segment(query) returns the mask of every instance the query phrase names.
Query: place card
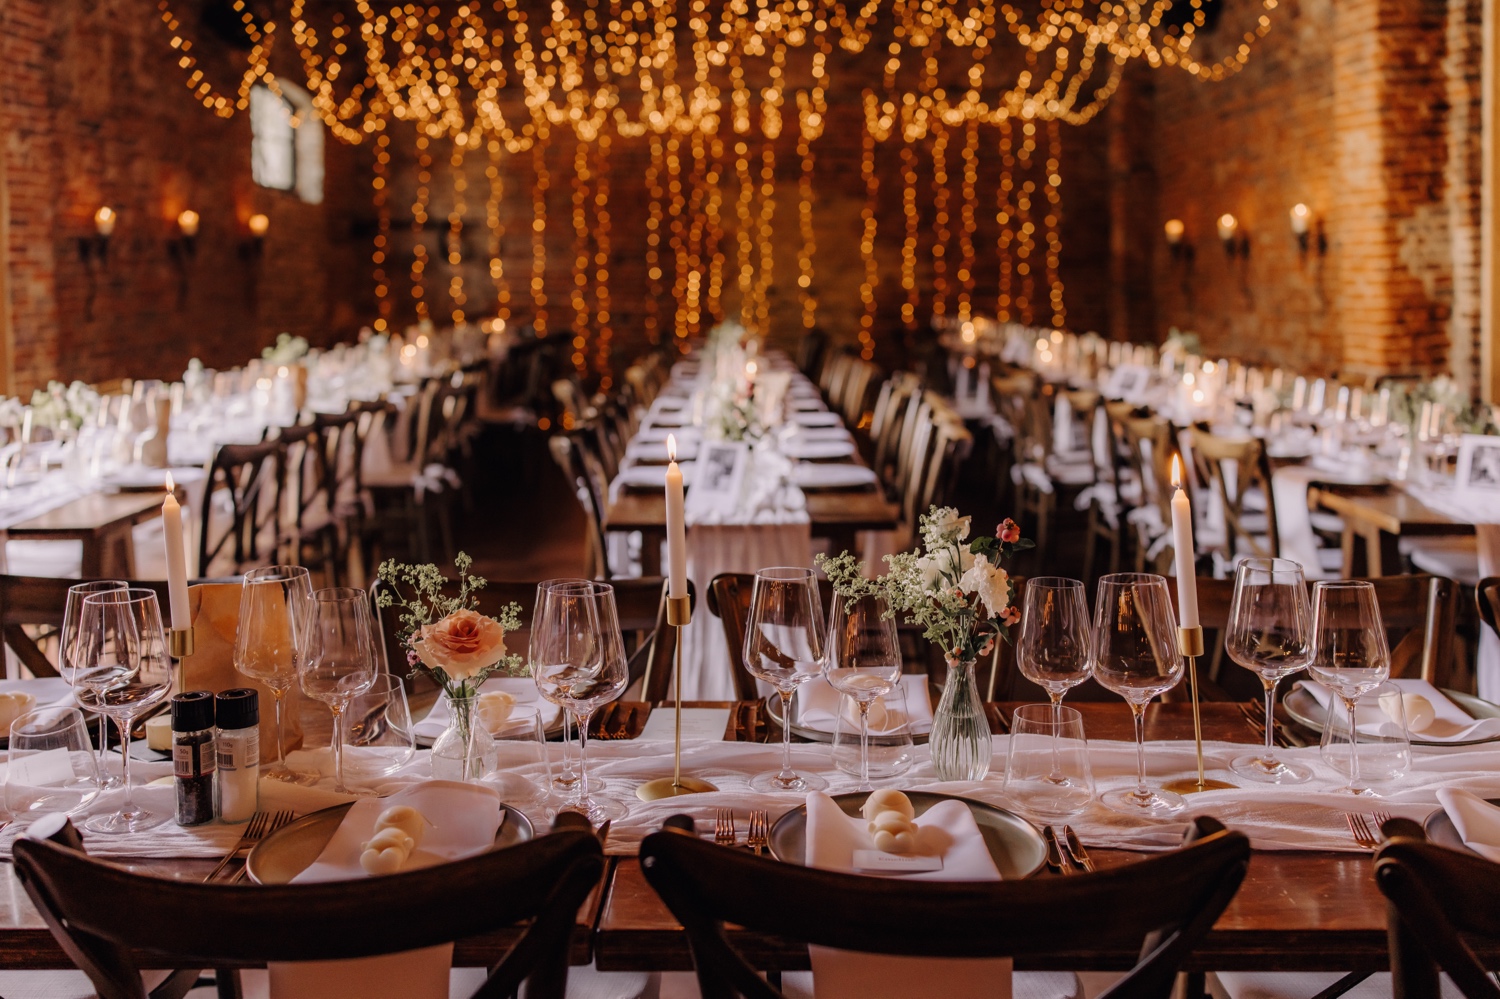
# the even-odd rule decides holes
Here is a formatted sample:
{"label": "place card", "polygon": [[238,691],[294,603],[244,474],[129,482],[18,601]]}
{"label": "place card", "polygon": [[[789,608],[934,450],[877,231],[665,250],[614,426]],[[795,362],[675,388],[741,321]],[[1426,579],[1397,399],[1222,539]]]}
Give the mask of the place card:
{"label": "place card", "polygon": [[925,873],[943,870],[943,858],[939,856],[894,854],[871,849],[853,851],[853,866],[858,873],[893,874]]}
{"label": "place card", "polygon": [[[727,728],[731,708],[683,708],[682,713],[682,737],[684,743],[703,741],[715,742],[722,741]],[[675,737],[675,714],[671,706],[664,706],[659,709],[653,710],[636,741],[673,741]]]}

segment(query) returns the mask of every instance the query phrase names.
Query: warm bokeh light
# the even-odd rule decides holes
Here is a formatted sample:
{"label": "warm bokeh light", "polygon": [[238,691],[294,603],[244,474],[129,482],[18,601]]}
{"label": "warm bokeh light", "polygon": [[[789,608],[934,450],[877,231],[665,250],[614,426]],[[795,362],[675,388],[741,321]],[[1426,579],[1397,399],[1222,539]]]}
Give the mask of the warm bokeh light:
{"label": "warm bokeh light", "polygon": [[189,209],[181,212],[177,218],[177,224],[182,235],[191,238],[197,236],[200,226],[200,217],[197,212]]}
{"label": "warm bokeh light", "polygon": [[102,206],[94,213],[94,221],[98,235],[106,238],[112,235],[117,221],[117,214],[113,209],[107,206]]}
{"label": "warm bokeh light", "polygon": [[257,238],[262,238],[267,234],[269,227],[269,218],[264,214],[258,213],[250,216],[247,222],[248,227],[252,235]]}
{"label": "warm bokeh light", "polygon": [[1166,240],[1169,246],[1175,246],[1179,244],[1185,235],[1185,223],[1180,219],[1174,218],[1168,220],[1164,225],[1164,231]]}

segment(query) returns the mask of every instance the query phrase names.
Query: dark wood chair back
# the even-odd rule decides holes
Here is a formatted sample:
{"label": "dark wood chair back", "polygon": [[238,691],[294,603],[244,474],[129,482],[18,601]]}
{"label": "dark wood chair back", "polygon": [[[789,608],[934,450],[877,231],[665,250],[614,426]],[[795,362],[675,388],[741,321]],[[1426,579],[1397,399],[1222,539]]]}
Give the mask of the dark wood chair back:
{"label": "dark wood chair back", "polygon": [[[652,702],[666,700],[671,679],[678,630],[665,624],[666,581],[661,578],[613,580],[617,609],[629,659],[630,677],[626,690],[639,685],[641,699]],[[488,581],[486,586],[477,592],[479,612],[493,615],[512,602],[521,606],[521,628],[505,637],[509,652],[526,656],[536,601],[537,583]],[[400,639],[399,612],[397,608],[379,608],[379,596],[388,587],[378,578],[371,586],[385,658],[391,675],[405,677],[411,672]],[[695,602],[694,585],[689,581],[689,598]]]}
{"label": "dark wood chair back", "polygon": [[693,835],[690,818],[678,816],[642,842],[639,853],[645,877],[685,927],[704,999],[780,999],[782,994],[766,982],[730,940],[725,924],[821,946],[908,957],[943,958],[1028,957],[1102,951],[1139,953],[1135,967],[1102,995],[1111,999],[1168,999],[1179,969],[1237,891],[1249,863],[1249,840],[1209,818],[1196,819],[1185,848],[1096,873],[1063,879],[995,882],[910,882],[811,869],[717,846]]}
{"label": "dark wood chair back", "polygon": [[1481,941],[1491,945],[1500,940],[1500,908],[1493,902],[1500,891],[1500,865],[1475,856],[1424,842],[1420,825],[1404,820],[1392,820],[1381,826],[1388,838],[1375,856],[1375,881],[1387,901],[1387,924],[1394,992],[1400,999],[1438,999],[1445,990],[1440,987],[1439,972],[1445,972],[1467,999],[1500,999],[1500,989],[1476,954],[1473,946]]}
{"label": "dark wood chair back", "polygon": [[1476,599],[1477,609],[1481,619],[1495,634],[1500,635],[1500,577],[1491,577],[1483,578],[1476,587]]}
{"label": "dark wood chair back", "polygon": [[475,997],[510,997],[526,983],[528,996],[565,996],[569,945],[579,908],[600,879],[604,865],[600,842],[577,816],[560,816],[555,832],[519,846],[429,868],[377,878],[320,884],[242,887],[176,881],[132,873],[52,842],[17,840],[14,852],[17,873],[57,941],[105,999],[145,999],[139,967],[219,967],[276,962],[352,959],[434,946],[530,921],[507,956],[496,966]]}
{"label": "dark wood chair back", "polygon": [[593,575],[602,579],[611,579],[607,542],[603,526],[606,507],[607,483],[601,485],[602,468],[588,451],[587,446],[580,438],[580,431],[553,434],[549,439],[549,448],[554,460],[577,498],[588,522]]}
{"label": "dark wood chair back", "polygon": [[360,408],[352,407],[343,414],[316,414],[312,423],[318,429],[321,452],[320,467],[324,477],[323,488],[335,513],[341,516],[363,511],[361,469],[364,444],[374,415]]}
{"label": "dark wood chair back", "polygon": [[[71,586],[90,581],[67,578],[0,575],[0,638],[35,677],[58,676],[56,666],[41,647],[49,644],[63,624],[68,590]],[[155,590],[165,612],[168,595],[166,581],[132,581],[130,585]]]}
{"label": "dark wood chair back", "polygon": [[[255,444],[221,445],[210,465],[198,550],[198,571],[203,574],[237,574],[275,555],[280,543],[279,515],[285,474],[282,442],[274,440]],[[220,494],[229,500],[229,521],[227,525],[213,515]]]}

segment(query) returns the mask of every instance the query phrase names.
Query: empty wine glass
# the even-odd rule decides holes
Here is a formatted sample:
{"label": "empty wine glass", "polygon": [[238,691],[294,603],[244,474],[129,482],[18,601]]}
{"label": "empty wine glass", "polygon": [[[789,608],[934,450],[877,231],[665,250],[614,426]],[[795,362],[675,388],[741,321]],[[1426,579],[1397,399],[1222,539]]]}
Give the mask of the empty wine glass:
{"label": "empty wine glass", "polygon": [[1227,654],[1236,663],[1260,675],[1265,694],[1266,732],[1264,751],[1234,759],[1230,765],[1236,773],[1256,781],[1285,784],[1306,782],[1313,775],[1309,767],[1279,759],[1274,745],[1276,688],[1281,679],[1305,669],[1312,655],[1312,633],[1311,610],[1302,567],[1293,560],[1269,558],[1243,559],[1236,568],[1235,585],[1224,641]]}
{"label": "empty wine glass", "polygon": [[1102,576],[1098,585],[1091,645],[1092,674],[1103,686],[1125,698],[1133,713],[1137,746],[1137,781],[1134,789],[1117,789],[1100,796],[1105,805],[1130,814],[1156,816],[1171,815],[1184,807],[1184,798],[1172,792],[1149,788],[1145,782],[1144,715],[1148,701],[1179,683],[1185,667],[1175,645],[1175,630],[1166,578],[1154,574],[1121,573]]}
{"label": "empty wine glass", "polygon": [[276,761],[266,769],[265,776],[288,782],[310,784],[317,780],[317,774],[292,769],[285,763],[284,738],[284,702],[286,693],[297,680],[299,667],[305,656],[313,593],[309,571],[301,566],[275,565],[248,571],[243,581],[233,657],[235,668],[244,675],[259,681],[271,690],[275,703]]}
{"label": "empty wine glass", "polygon": [[[537,662],[537,637],[539,633],[538,623],[547,619],[546,604],[551,591],[556,588],[583,587],[586,591],[592,585],[590,580],[579,578],[555,578],[540,582],[537,587],[537,596],[533,614],[533,624],[529,638],[528,659],[533,663]],[[573,757],[572,728],[569,714],[565,710],[562,714],[562,751],[559,772],[550,778],[554,786],[561,790],[573,790],[577,784],[578,776]]]}
{"label": "empty wine glass", "polygon": [[772,567],[756,572],[744,640],[743,659],[749,673],[773,685],[780,695],[782,712],[783,756],[781,770],[759,774],[749,782],[752,789],[760,791],[804,791],[825,789],[826,781],[814,775],[799,775],[791,768],[791,702],[798,686],[821,676],[825,635],[818,584],[813,570],[795,567]]}
{"label": "empty wine glass", "polygon": [[875,594],[852,597],[836,594],[833,601],[824,674],[832,688],[851,697],[858,706],[860,721],[860,790],[872,790],[869,774],[869,709],[875,700],[890,693],[900,681],[902,662],[893,615],[885,598]]}
{"label": "empty wine glass", "polygon": [[[1390,678],[1390,654],[1387,637],[1373,585],[1369,581],[1340,580],[1315,582],[1313,594],[1313,654],[1309,666],[1310,673],[1331,688],[1342,701],[1346,711],[1350,733],[1357,731],[1356,709],[1359,698]],[[1361,784],[1358,739],[1351,739],[1348,781],[1339,791],[1360,796],[1375,796],[1375,792]]]}
{"label": "empty wine glass", "polygon": [[89,742],[85,719],[77,708],[61,704],[34,710],[20,716],[10,725],[5,776],[6,808],[15,820],[58,812],[71,814],[93,801],[101,792],[96,760]]}
{"label": "empty wine glass", "polygon": [[80,629],[81,662],[88,671],[118,669],[117,680],[97,691],[93,706],[114,720],[121,734],[122,778],[125,798],[119,811],[92,817],[85,826],[89,831],[105,834],[134,833],[165,823],[170,816],[147,809],[134,801],[130,777],[130,733],[135,720],[170,697],[173,671],[156,593],[150,589],[130,588],[96,593],[85,597]]}
{"label": "empty wine glass", "polygon": [[416,753],[409,707],[404,686],[400,678],[379,669],[373,683],[365,692],[352,697],[346,710],[348,721],[344,728],[344,767],[357,779],[368,780],[396,773],[409,762]]}
{"label": "empty wine glass", "polygon": [[[98,701],[98,691],[119,677],[119,666],[115,664],[92,668],[81,658],[83,650],[79,646],[80,629],[84,600],[90,594],[126,589],[129,584],[118,580],[104,580],[76,584],[69,587],[65,604],[64,617],[59,635],[58,672],[82,697],[80,702],[91,708]],[[106,765],[108,725],[107,716],[99,711],[98,765],[95,771],[99,789],[106,790],[121,787],[121,779],[110,774]]]}
{"label": "empty wine glass", "polygon": [[1054,707],[1054,723],[1060,722],[1062,701],[1067,691],[1088,679],[1090,665],[1089,638],[1090,620],[1082,581],[1063,577],[1035,577],[1025,582],[1020,632],[1016,648],[1017,663],[1022,675],[1046,690]]}
{"label": "empty wine glass", "polygon": [[333,717],[332,747],[336,793],[352,793],[345,787],[343,766],[344,716],[350,700],[371,688],[380,672],[373,640],[374,630],[368,595],[363,589],[344,587],[318,589],[313,594],[305,654],[299,659],[298,672],[303,692],[328,705]]}
{"label": "empty wine glass", "polygon": [[550,589],[545,616],[533,626],[539,631],[533,646],[533,674],[539,694],[575,716],[579,738],[578,780],[566,810],[578,811],[595,824],[625,815],[626,807],[616,800],[594,796],[589,788],[586,759],[588,721],[595,709],[617,698],[628,682],[628,670],[612,585],[590,582],[586,586],[566,585]]}

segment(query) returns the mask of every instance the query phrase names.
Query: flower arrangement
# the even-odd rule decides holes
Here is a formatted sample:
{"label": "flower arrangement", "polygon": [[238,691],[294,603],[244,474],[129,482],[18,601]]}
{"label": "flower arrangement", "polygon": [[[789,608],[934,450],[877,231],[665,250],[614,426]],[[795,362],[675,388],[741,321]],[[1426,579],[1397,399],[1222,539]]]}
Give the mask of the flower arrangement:
{"label": "flower arrangement", "polygon": [[56,430],[68,429],[75,430],[94,418],[98,411],[100,400],[97,391],[85,383],[76,380],[67,386],[57,381],[49,381],[46,390],[38,389],[33,392],[31,404],[35,426],[52,428]]}
{"label": "flower arrangement", "polygon": [[816,563],[831,581],[836,592],[850,599],[872,594],[885,597],[893,613],[899,612],[924,629],[924,637],[939,645],[948,659],[968,663],[992,652],[997,638],[1009,639],[1009,629],[1019,622],[1020,610],[1011,603],[1011,587],[1001,561],[1035,545],[1032,541],[1021,538],[1018,525],[1007,517],[993,534],[970,539],[971,517],[959,515],[957,509],[933,507],[918,519],[922,542],[918,550],[885,556],[887,574],[874,579],[866,578],[864,565],[847,552],[833,557],[819,556]]}
{"label": "flower arrangement", "polygon": [[262,359],[272,364],[289,365],[297,362],[309,352],[309,345],[306,339],[300,336],[293,336],[287,333],[282,333],[277,336],[275,344],[262,349]]}
{"label": "flower arrangement", "polygon": [[378,608],[400,607],[399,621],[411,676],[428,675],[456,705],[477,697],[478,689],[490,675],[525,675],[526,667],[522,656],[506,651],[505,637],[520,627],[521,606],[510,602],[495,618],[478,612],[476,592],[486,585],[484,578],[468,573],[473,560],[461,551],[456,558],[458,594],[447,596],[452,582],[433,564],[407,565],[389,559],[378,567],[378,577],[387,585],[377,596]]}

